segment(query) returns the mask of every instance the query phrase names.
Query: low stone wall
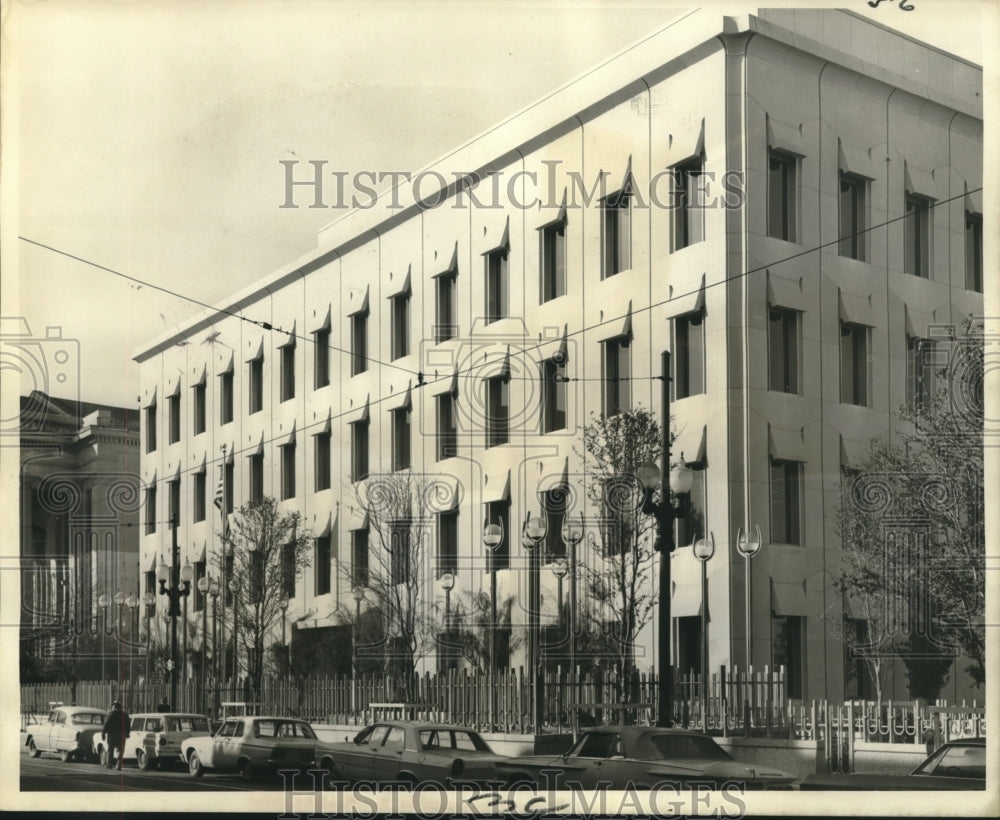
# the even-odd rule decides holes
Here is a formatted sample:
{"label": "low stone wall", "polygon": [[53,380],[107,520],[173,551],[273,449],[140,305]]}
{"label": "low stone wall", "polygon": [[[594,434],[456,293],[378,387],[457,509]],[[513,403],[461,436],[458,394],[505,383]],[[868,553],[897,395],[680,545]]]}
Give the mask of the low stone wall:
{"label": "low stone wall", "polygon": [[822,764],[822,745],[815,741],[734,737],[716,737],[715,740],[736,760],[742,763],[750,764],[782,770],[801,778],[819,771]]}

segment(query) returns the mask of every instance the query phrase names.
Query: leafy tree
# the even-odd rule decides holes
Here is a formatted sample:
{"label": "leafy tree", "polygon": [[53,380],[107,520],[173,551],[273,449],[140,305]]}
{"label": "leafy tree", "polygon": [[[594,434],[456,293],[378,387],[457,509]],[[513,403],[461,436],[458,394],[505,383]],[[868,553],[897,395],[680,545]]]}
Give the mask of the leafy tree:
{"label": "leafy tree", "polygon": [[230,562],[217,555],[215,562],[220,577],[228,579],[235,592],[230,612],[240,651],[246,658],[248,682],[255,697],[259,694],[265,665],[267,643],[280,629],[282,613],[279,605],[283,597],[290,596],[309,561],[310,534],[301,527],[299,512],[283,513],[274,497],[265,497],[242,505],[231,518],[231,525],[224,537],[224,552],[231,556]]}
{"label": "leafy tree", "polygon": [[941,671],[958,648],[970,662],[966,669],[978,687],[985,681],[984,634],[985,583],[984,579],[983,330],[967,320],[962,333],[917,350],[918,365],[910,378],[915,390],[908,404],[897,413],[902,425],[890,440],[872,441],[869,454],[855,475],[848,477],[838,517],[844,570],[839,584],[856,601],[870,600],[871,605],[863,617],[869,620],[870,652],[907,659],[911,690],[926,694],[939,691],[944,681]]}

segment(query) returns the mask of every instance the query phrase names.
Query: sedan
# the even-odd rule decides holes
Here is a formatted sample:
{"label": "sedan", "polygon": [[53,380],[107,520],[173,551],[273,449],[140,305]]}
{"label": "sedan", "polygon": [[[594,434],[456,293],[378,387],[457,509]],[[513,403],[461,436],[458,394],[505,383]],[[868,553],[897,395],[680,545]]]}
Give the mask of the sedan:
{"label": "sedan", "polygon": [[310,724],[301,720],[279,717],[238,716],[226,719],[213,735],[186,738],[180,744],[180,756],[192,776],[201,777],[206,770],[221,772],[237,772],[246,780],[254,779],[258,774],[277,772],[282,769],[295,769],[306,771],[312,766],[317,738]]}
{"label": "sedan", "polygon": [[734,761],[709,735],[687,730],[630,726],[608,726],[585,731],[567,752],[559,756],[531,756],[511,759],[498,765],[508,784],[530,783],[541,788],[596,790],[601,789],[647,789],[672,783],[678,789],[691,787],[718,788],[726,784],[746,789],[790,789],[796,779],[794,775],[776,769]]}
{"label": "sedan", "polygon": [[477,732],[457,726],[409,721],[389,721],[369,726],[357,734],[352,741],[340,743],[321,743],[317,745],[316,758],[320,768],[326,770],[331,781],[343,779],[354,781],[362,780],[411,786],[421,783],[435,783],[444,786],[458,782],[483,784],[500,781],[495,764],[508,758],[495,754]]}
{"label": "sedan", "polygon": [[99,736],[107,716],[106,711],[90,707],[78,706],[60,706],[50,711],[47,721],[41,724],[29,725],[27,735],[26,744],[32,757],[37,757],[43,752],[58,753],[65,763],[75,759],[87,759],[93,756],[93,738],[95,733]]}
{"label": "sedan", "polygon": [[985,738],[952,741],[944,744],[912,771],[907,774],[856,773],[852,774],[820,774],[807,776],[800,784],[801,790],[899,790],[985,790]]}

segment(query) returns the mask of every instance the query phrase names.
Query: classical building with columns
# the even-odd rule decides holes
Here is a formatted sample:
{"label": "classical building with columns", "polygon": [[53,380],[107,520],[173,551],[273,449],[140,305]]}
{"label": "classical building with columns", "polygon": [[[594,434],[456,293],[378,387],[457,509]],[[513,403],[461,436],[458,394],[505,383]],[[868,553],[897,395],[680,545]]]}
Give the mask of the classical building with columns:
{"label": "classical building with columns", "polygon": [[[792,698],[864,696],[865,681],[849,673],[838,628],[856,615],[833,584],[839,569],[841,473],[863,459],[869,438],[894,434],[897,409],[926,387],[926,350],[970,314],[982,315],[982,68],[844,10],[772,10],[731,18],[703,10],[685,15],[406,179],[373,203],[358,180],[336,175],[323,161],[279,163],[288,208],[355,200],[356,207],[320,231],[317,247],[140,349],[146,521],[141,543],[142,571],[150,573],[172,534],[162,523],[178,513],[181,554],[203,574],[221,545],[212,503],[222,465],[234,508],[262,493],[299,512],[316,539],[310,568],[293,591],[287,614],[296,642],[311,630],[336,630],[376,546],[360,499],[380,477],[408,470],[434,488],[428,514],[425,591],[440,605],[442,572],[456,576],[450,599],[489,588],[494,569],[500,597],[514,598],[514,631],[527,627],[528,553],[521,544],[521,524],[530,512],[548,521],[541,562],[542,623],[552,623],[562,516],[582,513],[587,531],[600,513],[587,508],[580,431],[593,414],[614,414],[641,406],[660,416],[660,351],[671,350],[674,450],[696,471],[692,495],[701,523],[679,522],[672,568],[673,661],[681,670],[701,666],[701,568],[689,545],[711,533],[717,547],[707,565],[708,667],[785,666]],[[646,670],[656,664],[655,617],[639,637],[635,663]],[[505,538],[491,565],[483,541],[483,522],[503,520]],[[737,533],[760,531],[761,548],[749,565],[738,550]],[[944,696],[965,696],[968,681],[956,667]],[[655,562],[642,583],[656,595]],[[578,561],[598,561],[582,541]],[[905,697],[905,679],[897,674],[894,693]],[[523,647],[509,661],[525,664]]]}

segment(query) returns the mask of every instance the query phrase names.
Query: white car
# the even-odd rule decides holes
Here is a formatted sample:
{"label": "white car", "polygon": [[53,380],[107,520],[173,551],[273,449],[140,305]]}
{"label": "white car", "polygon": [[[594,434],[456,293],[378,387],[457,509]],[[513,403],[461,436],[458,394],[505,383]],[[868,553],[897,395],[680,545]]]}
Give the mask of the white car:
{"label": "white car", "polygon": [[313,766],[315,748],[317,738],[310,724],[302,720],[280,717],[238,716],[226,719],[215,734],[210,736],[190,737],[181,743],[180,757],[187,765],[191,776],[201,777],[207,769],[218,772],[237,772],[245,779],[249,780],[262,773],[288,769],[307,770]]}
{"label": "white car", "polygon": [[45,723],[29,725],[25,742],[32,757],[37,757],[43,752],[58,753],[65,763],[75,759],[86,759],[94,753],[92,740],[95,734],[98,738],[108,714],[105,710],[82,706],[60,706],[51,710]]}
{"label": "white car", "polygon": [[[173,763],[178,760],[182,741],[190,737],[206,736],[210,734],[208,718],[202,714],[155,712],[138,714],[131,717],[130,734],[126,740],[122,755],[123,762],[135,761],[138,768],[144,771],[168,762]],[[98,732],[93,739],[93,751],[102,764],[106,766],[107,743]]]}

